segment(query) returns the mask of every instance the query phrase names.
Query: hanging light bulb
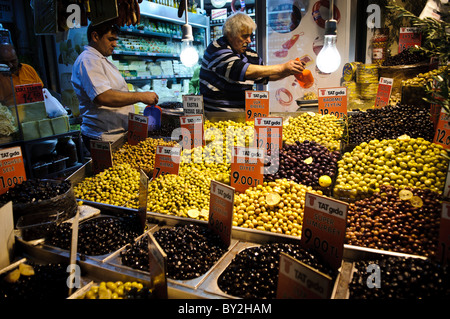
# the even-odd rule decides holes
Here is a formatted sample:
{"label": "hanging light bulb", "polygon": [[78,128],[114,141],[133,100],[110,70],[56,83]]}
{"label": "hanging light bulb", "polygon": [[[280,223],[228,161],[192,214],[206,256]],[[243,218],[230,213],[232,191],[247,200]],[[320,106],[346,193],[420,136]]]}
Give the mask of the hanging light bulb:
{"label": "hanging light bulb", "polygon": [[183,65],[187,67],[192,67],[198,62],[199,56],[197,51],[193,45],[193,37],[192,26],[188,23],[187,0],[185,0],[185,15],[186,23],[182,27],[182,50],[180,55],[180,59]]}
{"label": "hanging light bulb", "polygon": [[187,67],[191,67],[195,65],[198,61],[199,57],[198,53],[196,49],[193,45],[192,27],[188,24],[185,24],[183,27],[182,50],[180,55],[180,59],[183,65]]}
{"label": "hanging light bulb", "polygon": [[331,1],[330,8],[331,12],[330,19],[326,21],[325,26],[324,45],[317,57],[316,65],[319,70],[324,73],[332,73],[336,71],[339,67],[341,63],[341,57],[336,47],[337,39],[337,22],[334,18],[334,1]]}

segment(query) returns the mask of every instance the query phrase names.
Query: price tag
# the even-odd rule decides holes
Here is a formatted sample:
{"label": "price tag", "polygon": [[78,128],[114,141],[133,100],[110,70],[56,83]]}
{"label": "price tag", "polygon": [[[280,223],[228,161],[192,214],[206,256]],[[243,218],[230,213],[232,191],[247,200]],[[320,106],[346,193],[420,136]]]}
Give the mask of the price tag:
{"label": "price tag", "polygon": [[[79,221],[80,213],[78,208],[77,211],[72,221],[72,227],[71,225],[72,233],[71,244],[70,255],[69,274],[69,278],[71,279],[75,279],[76,271],[76,259],[77,257],[78,239]],[[69,286],[69,291],[68,293],[69,297],[72,293],[72,290],[75,284],[75,282],[68,282]]]}
{"label": "price tag", "polygon": [[140,142],[145,140],[148,136],[148,123],[149,119],[148,117],[132,113],[129,113],[128,124],[128,143],[131,145],[136,145]]}
{"label": "price tag", "polygon": [[180,116],[180,123],[182,134],[182,149],[192,149],[201,146],[205,145],[204,135],[203,116],[201,115],[191,115],[187,116]]}
{"label": "price tag", "polygon": [[245,103],[246,121],[253,121],[255,117],[268,117],[270,112],[269,105],[269,91],[245,91]]}
{"label": "price tag", "polygon": [[140,169],[140,173],[139,194],[139,202],[138,215],[140,219],[141,223],[141,232],[143,233],[145,229],[146,223],[147,206],[148,196],[148,185],[149,179],[148,177],[142,169]]}
{"label": "price tag", "polygon": [[375,108],[381,108],[389,104],[391,94],[394,80],[390,78],[387,78],[381,77],[379,82],[377,94],[375,102]]}
{"label": "price tag", "polygon": [[26,180],[26,175],[21,148],[19,146],[0,150],[0,168],[1,172],[0,177],[0,195],[6,193],[9,189],[17,184],[21,184],[22,182]]}
{"label": "price tag", "polygon": [[443,201],[442,206],[442,211],[440,223],[438,254],[437,255],[443,265],[450,265],[450,202]]}
{"label": "price tag", "polygon": [[90,140],[90,150],[92,161],[92,169],[95,174],[99,173],[104,170],[110,168],[113,164],[111,147],[111,143],[106,141]]}
{"label": "price tag", "polygon": [[245,192],[246,189],[250,187],[254,187],[263,183],[264,163],[264,155],[263,151],[257,148],[234,147],[233,156],[233,160],[231,164],[231,186],[235,188],[239,192]]}
{"label": "price tag", "polygon": [[201,95],[183,95],[182,98],[183,99],[183,103],[184,115],[200,115],[204,114],[204,107],[203,96]]}
{"label": "price tag", "polygon": [[19,85],[15,86],[16,97],[16,101],[17,105],[44,101],[43,88],[42,84],[38,83],[33,83],[35,84],[31,84]]}
{"label": "price tag", "polygon": [[265,118],[257,117],[256,116],[254,125],[255,127],[255,141],[254,145],[258,148],[264,149],[268,154],[272,154],[272,152],[277,152],[281,149],[282,145],[283,117],[269,117]]}
{"label": "price tag", "polygon": [[442,145],[446,150],[450,149],[450,127],[449,123],[450,119],[450,115],[446,113],[445,109],[441,111],[438,121],[434,138],[433,142]]}
{"label": "price tag", "polygon": [[347,117],[347,87],[338,87],[336,88],[330,88],[318,89],[318,108],[319,112],[323,115],[328,115],[326,114],[334,115],[338,118],[343,118]]}
{"label": "price tag", "polygon": [[279,270],[276,297],[278,299],[328,299],[331,297],[332,287],[332,278],[305,264],[282,252],[280,255]]}
{"label": "price tag", "polygon": [[172,174],[178,175],[181,155],[181,148],[177,147],[170,147],[158,145],[156,148],[155,157],[155,161],[153,173],[153,179],[156,179],[159,175]]}
{"label": "price tag", "polygon": [[214,232],[219,235],[226,247],[230,246],[234,203],[234,195],[235,191],[234,188],[216,181],[212,180],[210,188],[210,206],[208,223],[208,227]]}
{"label": "price tag", "polygon": [[149,264],[149,269],[150,277],[153,283],[153,291],[155,298],[160,299],[167,299],[168,297],[166,272],[167,274],[167,256],[166,254],[152,234],[150,232],[147,234],[148,238]]}
{"label": "price tag", "polygon": [[323,257],[331,267],[337,270],[341,265],[342,261],[345,236],[346,223],[346,219],[348,208],[348,204],[340,201],[316,194],[307,193],[305,199],[305,204],[301,242],[305,248],[311,248]]}
{"label": "price tag", "polygon": [[401,27],[400,29],[399,40],[398,49],[399,49],[398,53],[400,53],[406,49],[410,47],[412,47],[416,45],[421,46],[422,42],[422,36],[419,28],[415,27]]}

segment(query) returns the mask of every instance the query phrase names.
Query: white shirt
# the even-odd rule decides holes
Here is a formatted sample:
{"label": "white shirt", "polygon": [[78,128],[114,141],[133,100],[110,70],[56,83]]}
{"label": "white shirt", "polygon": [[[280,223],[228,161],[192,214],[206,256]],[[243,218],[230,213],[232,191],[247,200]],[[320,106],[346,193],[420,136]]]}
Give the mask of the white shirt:
{"label": "white shirt", "polygon": [[93,139],[100,139],[106,141],[115,141],[125,133],[128,129],[128,113],[134,113],[134,106],[132,105],[121,107],[109,107],[96,104],[93,101],[95,97],[104,92],[111,89],[121,91],[128,91],[127,84],[115,65],[113,64],[97,50],[90,46],[86,46],[84,51],[80,54],[73,65],[71,81],[80,104],[80,113],[82,117],[81,133]]}

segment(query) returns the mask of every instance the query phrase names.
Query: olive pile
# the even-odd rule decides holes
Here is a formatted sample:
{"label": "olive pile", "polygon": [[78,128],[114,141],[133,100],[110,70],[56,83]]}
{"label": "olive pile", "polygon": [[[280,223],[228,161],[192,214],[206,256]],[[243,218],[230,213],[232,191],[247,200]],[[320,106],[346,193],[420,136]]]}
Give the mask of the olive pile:
{"label": "olive pile", "polygon": [[129,164],[133,168],[137,170],[141,169],[148,174],[152,172],[154,168],[154,164],[156,151],[156,147],[159,145],[166,146],[176,146],[178,143],[175,141],[166,141],[162,138],[156,139],[150,137],[143,141],[142,141],[135,145],[132,145],[126,142],[123,146],[113,153],[113,161],[114,165]]}
{"label": "olive pile", "polygon": [[297,183],[291,180],[283,179],[272,182],[264,182],[263,185],[248,188],[244,193],[236,194],[234,204],[233,226],[238,226],[246,228],[262,230],[282,234],[297,236],[301,236],[301,233],[306,192],[321,194],[323,192],[313,190],[311,186],[305,186]]}
{"label": "olive pile", "polygon": [[[379,256],[381,257],[373,260],[364,260],[355,262],[352,280],[349,284],[350,299],[421,299],[436,298],[439,300],[448,300],[450,297],[450,275],[448,267],[444,267],[429,259],[411,258],[388,256]],[[377,273],[373,272],[374,266],[378,266],[380,270],[379,277],[379,283],[381,287],[375,288],[368,287],[368,280],[370,285],[375,285]]]}
{"label": "olive pile", "polygon": [[315,141],[331,150],[338,150],[340,147],[340,143],[343,133],[343,123],[333,115],[323,115],[315,113],[306,112],[289,119],[289,121],[283,128],[283,141],[287,144],[293,144],[297,141],[303,142],[304,140]]}
{"label": "olive pile", "polygon": [[202,209],[209,211],[210,191],[211,178],[206,174],[196,169],[194,169],[175,175],[173,174],[161,175],[149,182],[148,187],[147,211],[183,217],[193,217],[197,219],[201,219],[206,220],[209,215],[197,214],[198,216],[191,215],[191,210],[196,210],[200,213]]}
{"label": "olive pile", "polygon": [[425,73],[421,73],[416,76],[416,77],[406,80],[402,81],[402,85],[405,86],[419,86],[423,87],[428,83],[430,83],[434,81],[434,77],[440,75],[445,72],[446,72],[450,71],[447,65],[439,67],[440,68]]}
{"label": "olive pile", "polygon": [[399,190],[389,186],[380,186],[380,192],[360,201],[350,204],[347,216],[346,240],[348,244],[359,246],[425,256],[434,257],[437,251],[441,210],[441,200],[439,195],[427,189],[418,189],[406,188]]}
{"label": "olive pile", "polygon": [[70,181],[55,181],[34,179],[30,179],[22,182],[21,184],[18,184],[11,188],[4,194],[0,195],[0,204],[5,204],[11,200],[14,204],[20,204],[33,203],[46,200],[51,199],[55,197],[66,193],[70,190],[71,186]]}
{"label": "olive pile", "polygon": [[138,208],[138,200],[140,173],[129,164],[117,164],[91,177],[88,177],[74,187],[75,196],[79,199],[132,208]]}
{"label": "olive pile", "polygon": [[375,139],[381,140],[386,139],[394,139],[405,134],[413,138],[421,137],[428,141],[432,141],[434,137],[434,127],[431,120],[429,108],[425,108],[425,106],[415,106],[398,104],[394,106],[388,106],[378,109],[369,109],[364,112],[360,111],[352,113],[349,117],[348,124],[348,140],[349,144],[358,144]]}
{"label": "olive pile", "polygon": [[410,49],[406,49],[408,50],[404,50],[396,55],[388,57],[383,63],[382,65],[385,66],[394,66],[411,65],[419,63],[424,62],[427,60],[427,56],[423,53],[421,51]]}
{"label": "olive pile", "polygon": [[[78,233],[78,242],[77,253],[93,256],[104,255],[115,251],[124,246],[134,241],[139,235],[138,222],[135,218],[129,217],[125,218],[103,217],[97,217],[80,223]],[[47,244],[58,247],[62,249],[69,250],[71,246],[72,238],[72,223],[61,223],[58,227],[49,237],[46,241]]]}
{"label": "olive pile", "polygon": [[[268,181],[272,181],[283,178],[290,179],[300,184],[308,186],[319,186],[319,178],[324,175],[327,175],[334,179],[337,172],[337,165],[340,155],[339,151],[329,151],[326,147],[321,145],[314,141],[306,140],[302,142],[298,141],[294,144],[284,146],[279,153],[279,166],[272,163],[264,177]],[[272,167],[274,172],[271,171]]]}
{"label": "olive pile", "polygon": [[276,297],[277,281],[279,269],[279,265],[280,253],[282,252],[302,262],[323,273],[335,278],[336,274],[317,256],[305,250],[299,245],[284,243],[273,243],[245,249],[237,254],[229,265],[219,277],[217,282],[220,289],[224,292],[233,296],[242,298],[251,299],[255,298],[262,299],[272,299]]}
{"label": "olive pile", "polygon": [[[220,238],[214,234],[206,227],[198,225],[192,224],[170,228],[162,228],[156,231],[153,235],[167,255],[167,277],[177,280],[187,280],[199,277],[208,271],[222,256],[226,252]],[[129,248],[121,252],[121,258],[123,264],[132,268],[141,270],[148,271],[148,237],[144,236],[141,240],[135,243]]]}
{"label": "olive pile", "polygon": [[115,282],[107,281],[109,282],[101,282],[97,285],[91,286],[88,291],[79,297],[78,299],[153,299],[153,293],[152,289],[145,287],[142,283],[134,282],[123,282],[119,281]]}
{"label": "olive pile", "polygon": [[438,193],[442,192],[445,182],[448,162],[447,157],[447,151],[440,145],[432,143],[421,138],[416,139],[402,136],[394,140],[372,140],[368,143],[364,142],[354,148],[352,152],[346,152],[338,163],[338,174],[335,185],[334,192],[335,197],[352,201],[364,198],[373,193],[379,192],[381,185],[388,184],[397,188],[409,187],[420,188],[427,188]]}
{"label": "olive pile", "polygon": [[38,264],[30,263],[29,266],[31,266],[33,270],[32,274],[26,275],[22,275],[13,282],[5,280],[10,273],[7,273],[0,276],[0,300],[8,301],[21,300],[50,300],[55,299],[62,300],[68,297],[69,289],[67,283],[68,274],[67,271],[67,265],[57,264]]}

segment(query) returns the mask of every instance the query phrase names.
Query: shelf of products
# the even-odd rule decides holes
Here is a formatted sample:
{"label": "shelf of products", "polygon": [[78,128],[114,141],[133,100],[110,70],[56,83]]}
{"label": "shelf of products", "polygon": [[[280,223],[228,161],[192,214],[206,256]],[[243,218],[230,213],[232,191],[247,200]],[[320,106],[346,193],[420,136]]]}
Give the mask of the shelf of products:
{"label": "shelf of products", "polygon": [[[152,90],[158,92],[160,102],[181,102],[182,94],[189,94],[189,81],[194,72],[194,68],[187,68],[180,62],[180,56],[182,49],[182,26],[185,22],[185,18],[178,18],[176,6],[172,6],[167,3],[158,3],[145,1],[140,4],[141,14],[141,23],[135,26],[122,27],[117,47],[111,60],[118,68],[127,81],[137,90]],[[207,45],[207,31],[210,23],[205,16],[189,12],[189,23],[193,26],[194,45],[199,53],[200,60]]]}

